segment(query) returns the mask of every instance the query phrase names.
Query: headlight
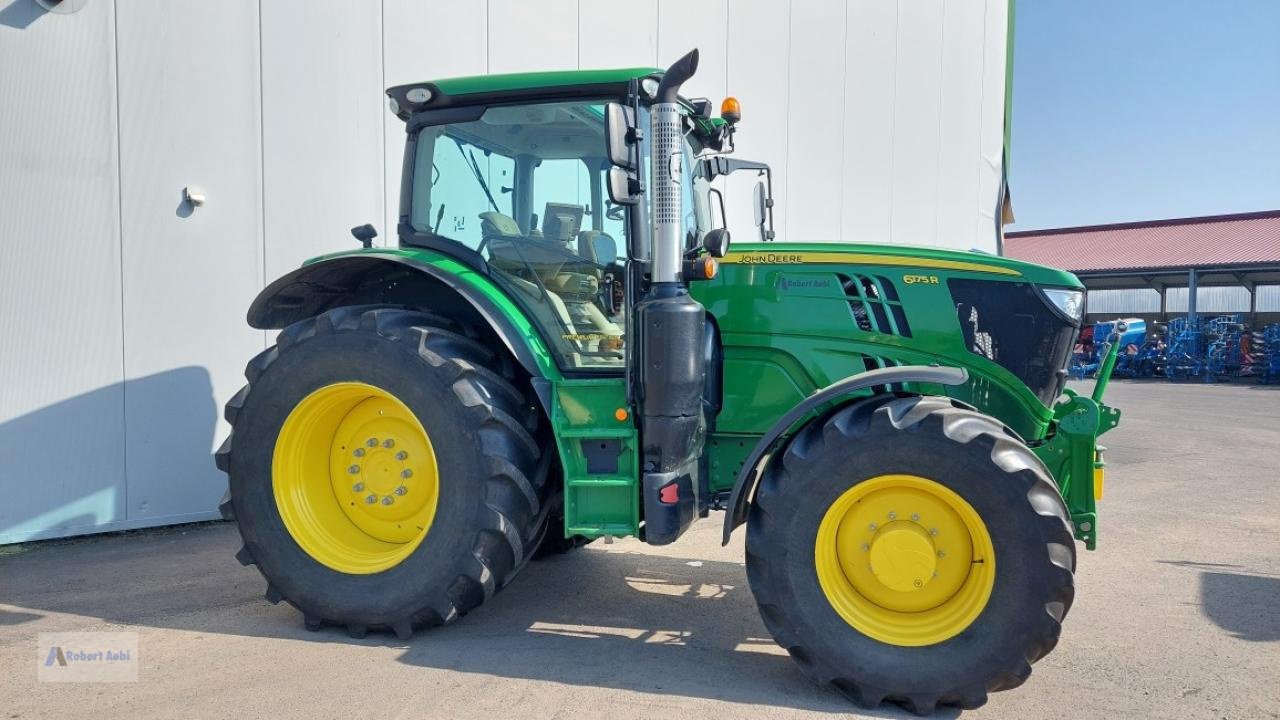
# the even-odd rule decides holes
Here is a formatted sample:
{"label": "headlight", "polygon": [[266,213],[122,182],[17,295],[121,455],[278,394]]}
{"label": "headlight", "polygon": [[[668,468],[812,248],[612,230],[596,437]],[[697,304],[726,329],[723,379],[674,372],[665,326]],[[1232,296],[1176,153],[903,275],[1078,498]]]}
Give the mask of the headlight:
{"label": "headlight", "polygon": [[1077,322],[1081,321],[1084,302],[1084,292],[1080,290],[1055,288],[1040,288],[1053,305],[1067,317]]}

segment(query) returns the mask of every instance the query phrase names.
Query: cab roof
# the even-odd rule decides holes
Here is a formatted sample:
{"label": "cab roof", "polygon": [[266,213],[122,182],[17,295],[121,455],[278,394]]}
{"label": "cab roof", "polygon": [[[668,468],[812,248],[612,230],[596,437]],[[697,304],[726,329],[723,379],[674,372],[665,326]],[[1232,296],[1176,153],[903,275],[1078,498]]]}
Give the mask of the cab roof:
{"label": "cab roof", "polygon": [[625,92],[629,81],[648,76],[661,76],[662,70],[650,67],[635,67],[618,69],[551,71],[467,76],[412,83],[389,88],[386,92],[402,109],[396,114],[406,120],[413,105],[406,100],[406,92],[418,88],[427,89],[431,94],[431,99],[421,105],[423,109],[506,100],[530,99],[567,90],[580,91],[585,94],[615,95]]}
{"label": "cab roof", "polygon": [[533,72],[470,76],[442,79],[433,82],[446,95],[461,95],[481,93],[497,93],[528,89],[580,85],[615,84],[624,85],[631,80],[650,75],[661,73],[660,69],[648,67],[633,68]]}

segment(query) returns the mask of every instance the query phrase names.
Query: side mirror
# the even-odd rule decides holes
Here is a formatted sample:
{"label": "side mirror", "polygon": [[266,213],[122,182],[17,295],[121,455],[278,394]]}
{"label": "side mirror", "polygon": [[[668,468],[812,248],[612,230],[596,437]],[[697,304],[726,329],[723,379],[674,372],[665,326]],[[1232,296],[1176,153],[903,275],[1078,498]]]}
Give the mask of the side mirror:
{"label": "side mirror", "polygon": [[753,192],[753,215],[754,223],[758,228],[763,240],[766,230],[765,226],[767,215],[767,192],[763,181],[758,181],[755,186]]}
{"label": "side mirror", "polygon": [[727,254],[730,244],[730,232],[725,228],[718,228],[708,231],[703,238],[703,246],[709,255],[715,258],[722,258]]}
{"label": "side mirror", "polygon": [[637,138],[635,130],[635,119],[633,109],[616,103],[608,103],[605,107],[606,148],[609,161],[613,166],[634,169],[632,148]]}
{"label": "side mirror", "polygon": [[635,205],[640,199],[640,182],[631,171],[622,167],[614,167],[609,170],[607,183],[609,196],[612,202],[619,205]]}

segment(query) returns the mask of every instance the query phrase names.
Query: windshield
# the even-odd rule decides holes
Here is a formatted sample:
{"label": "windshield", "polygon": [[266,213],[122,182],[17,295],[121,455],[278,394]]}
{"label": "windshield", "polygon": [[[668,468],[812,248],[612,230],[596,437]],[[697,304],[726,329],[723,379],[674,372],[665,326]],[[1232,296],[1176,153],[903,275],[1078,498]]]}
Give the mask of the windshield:
{"label": "windshield", "polygon": [[409,220],[415,233],[452,240],[477,252],[489,266],[492,276],[523,306],[543,332],[563,366],[578,368],[622,368],[625,316],[623,289],[627,227],[623,208],[609,203],[605,197],[604,101],[581,101],[490,107],[475,121],[425,127],[417,140]]}

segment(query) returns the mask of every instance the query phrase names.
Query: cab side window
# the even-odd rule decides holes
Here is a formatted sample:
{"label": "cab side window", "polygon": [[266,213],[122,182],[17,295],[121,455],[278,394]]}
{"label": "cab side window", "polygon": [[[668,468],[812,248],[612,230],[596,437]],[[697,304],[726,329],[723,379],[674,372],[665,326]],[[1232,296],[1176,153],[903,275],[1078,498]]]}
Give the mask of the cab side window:
{"label": "cab side window", "polygon": [[[416,159],[411,223],[416,230],[446,236],[474,250],[480,247],[482,236],[480,214],[493,210],[506,215],[511,215],[511,187],[514,180],[515,160],[498,153],[485,150],[447,133],[424,130],[419,137],[419,144],[430,144],[435,152],[419,152]],[[493,202],[478,184],[477,176],[484,180]]]}

